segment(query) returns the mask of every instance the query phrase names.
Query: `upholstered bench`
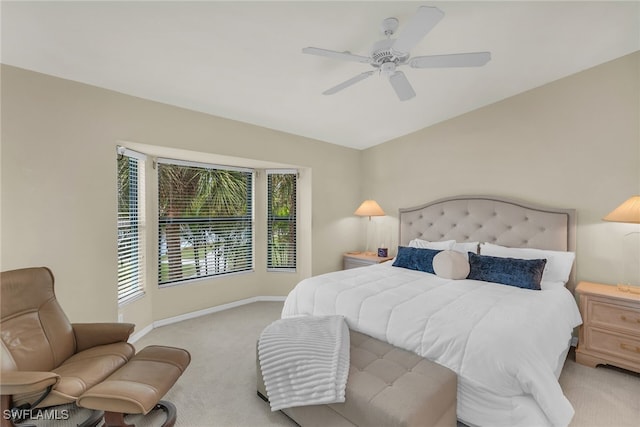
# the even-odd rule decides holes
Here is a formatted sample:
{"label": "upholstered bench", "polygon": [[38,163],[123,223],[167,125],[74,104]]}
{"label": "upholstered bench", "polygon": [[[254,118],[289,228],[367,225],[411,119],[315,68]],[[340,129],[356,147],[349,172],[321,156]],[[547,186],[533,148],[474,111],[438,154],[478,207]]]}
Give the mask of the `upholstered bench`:
{"label": "upholstered bench", "polygon": [[105,411],[105,422],[107,427],[116,426],[126,426],[124,419],[124,414],[146,414],[155,408],[167,411],[166,422],[162,425],[168,427],[175,423],[176,417],[176,410],[172,404],[161,399],[175,383],[190,363],[190,354],[185,350],[177,348],[164,346],[148,346],[143,349],[124,365],[103,381],[88,390],[79,397],[77,401],[78,406]]}
{"label": "upholstered bench", "polygon": [[[351,344],[350,349],[350,368],[346,388],[346,401],[342,403],[288,408],[282,411],[302,427],[356,426],[365,427],[370,426],[435,427],[456,426],[456,414],[457,376],[453,371],[414,354],[354,331],[350,331]],[[257,362],[257,381],[258,395],[267,400],[259,362]]]}

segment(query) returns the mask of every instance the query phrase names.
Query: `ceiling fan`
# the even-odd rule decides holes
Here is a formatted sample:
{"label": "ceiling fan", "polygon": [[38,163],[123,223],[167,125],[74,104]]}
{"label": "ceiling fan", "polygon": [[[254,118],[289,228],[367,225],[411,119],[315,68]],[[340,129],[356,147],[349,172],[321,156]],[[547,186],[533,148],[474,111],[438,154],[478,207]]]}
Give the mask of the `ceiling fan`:
{"label": "ceiling fan", "polygon": [[421,6],[413,17],[401,30],[396,38],[390,38],[396,32],[399,26],[399,20],[393,17],[384,19],[382,23],[382,30],[387,38],[374,43],[368,56],[355,55],[347,51],[341,52],[313,47],[302,48],[303,53],[322,56],[340,60],[365,63],[371,65],[374,69],[362,73],[323,92],[324,95],[331,95],[371,76],[377,71],[388,77],[390,83],[401,101],[413,98],[416,94],[404,73],[396,68],[407,64],[413,68],[470,67],[485,65],[491,58],[490,52],[478,52],[410,57],[410,52],[435,26],[444,16],[444,12],[435,7]]}

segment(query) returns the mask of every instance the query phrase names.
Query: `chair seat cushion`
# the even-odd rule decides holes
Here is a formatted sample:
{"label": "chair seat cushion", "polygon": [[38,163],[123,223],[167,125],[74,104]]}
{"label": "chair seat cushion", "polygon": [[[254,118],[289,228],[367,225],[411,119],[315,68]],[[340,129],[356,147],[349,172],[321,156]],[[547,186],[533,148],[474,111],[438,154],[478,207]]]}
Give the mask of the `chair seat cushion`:
{"label": "chair seat cushion", "polygon": [[125,364],[132,358],[135,353],[135,349],[131,344],[124,342],[110,344],[94,347],[78,353],[69,358],[53,371],[61,376],[60,380],[56,387],[55,392],[68,396],[74,400],[87,390],[102,381]]}
{"label": "chair seat cushion", "polygon": [[[57,368],[50,371],[59,375],[60,379],[53,390],[48,395],[37,407],[41,408],[75,402],[80,395],[109,376],[129,361],[135,353],[135,349],[130,343],[121,342],[96,347],[79,352],[67,359]],[[43,391],[13,395],[13,401],[16,406],[34,401],[40,397]]]}
{"label": "chair seat cushion", "polygon": [[132,414],[148,414],[160,400],[175,383],[190,363],[190,355],[186,350],[167,346],[148,346],[143,349],[124,366],[111,375],[106,379],[83,394],[77,401],[78,406],[110,412]]}

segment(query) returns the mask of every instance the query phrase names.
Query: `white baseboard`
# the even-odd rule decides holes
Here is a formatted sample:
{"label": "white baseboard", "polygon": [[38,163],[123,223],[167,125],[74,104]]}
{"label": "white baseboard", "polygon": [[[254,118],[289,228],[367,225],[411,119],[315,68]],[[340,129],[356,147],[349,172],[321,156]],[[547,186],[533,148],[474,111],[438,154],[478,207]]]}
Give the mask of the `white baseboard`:
{"label": "white baseboard", "polygon": [[153,324],[151,324],[146,326],[146,327],[130,336],[128,342],[133,343],[134,343],[144,336],[148,333],[152,331],[154,328]]}
{"label": "white baseboard", "polygon": [[284,296],[258,296],[249,298],[196,311],[156,321],[131,336],[129,340],[130,343],[134,343],[155,328],[199,317],[229,309],[257,302],[283,302],[286,297]]}

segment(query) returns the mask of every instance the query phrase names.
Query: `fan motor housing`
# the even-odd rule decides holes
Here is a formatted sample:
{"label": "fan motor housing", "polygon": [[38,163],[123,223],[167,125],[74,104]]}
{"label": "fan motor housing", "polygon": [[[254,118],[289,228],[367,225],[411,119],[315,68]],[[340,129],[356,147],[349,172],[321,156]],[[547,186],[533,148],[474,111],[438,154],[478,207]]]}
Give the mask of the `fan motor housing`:
{"label": "fan motor housing", "polygon": [[409,54],[399,54],[391,49],[396,39],[385,39],[377,42],[372,47],[370,55],[372,59],[371,65],[378,68],[385,63],[392,62],[396,64],[404,63],[409,58]]}

